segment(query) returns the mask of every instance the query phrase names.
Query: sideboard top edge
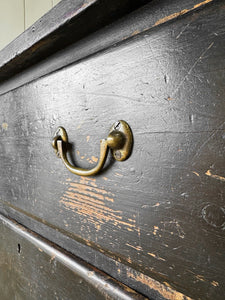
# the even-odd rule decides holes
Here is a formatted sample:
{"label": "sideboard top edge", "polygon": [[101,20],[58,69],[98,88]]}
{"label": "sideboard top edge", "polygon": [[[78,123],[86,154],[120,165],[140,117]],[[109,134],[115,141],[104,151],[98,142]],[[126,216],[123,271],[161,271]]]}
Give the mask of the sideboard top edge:
{"label": "sideboard top edge", "polygon": [[151,0],[143,0],[139,1],[135,0],[126,0],[122,1],[116,0],[62,0],[53,8],[4,48],[0,52],[0,82],[2,82],[32,65],[44,59],[50,55],[77,41],[91,33],[106,25],[127,13]]}

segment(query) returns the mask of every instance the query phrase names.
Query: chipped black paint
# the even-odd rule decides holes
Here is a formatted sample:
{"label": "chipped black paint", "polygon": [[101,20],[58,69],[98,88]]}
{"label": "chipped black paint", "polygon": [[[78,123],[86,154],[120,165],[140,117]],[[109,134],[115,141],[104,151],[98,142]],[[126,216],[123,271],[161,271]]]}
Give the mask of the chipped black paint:
{"label": "chipped black paint", "polygon": [[[0,211],[76,255],[150,298],[160,299],[159,292],[152,289],[151,278],[157,280],[166,287],[177,291],[193,298],[224,300],[224,267],[225,262],[224,215],[224,97],[225,93],[224,26],[225,14],[224,1],[213,1],[195,10],[196,1],[187,7],[186,1],[172,1],[166,6],[176,8],[165,17],[156,19],[152,25],[152,15],[145,16],[144,8],[124,18],[125,30],[133,23],[132,33],[118,44],[101,52],[95,49],[94,54],[78,61],[74,56],[78,43],[44,62],[59,70],[43,77],[37,70],[41,63],[31,67],[27,73],[27,84],[22,85],[12,78],[9,93],[3,88],[0,100],[0,153],[1,171],[0,182],[1,192]],[[55,156],[50,144],[55,128],[60,125],[69,129],[72,142],[70,154],[72,161],[76,158],[78,165],[87,168],[93,165],[99,153],[98,140],[106,135],[110,124],[119,119],[125,119],[130,125],[134,134],[134,150],[128,161],[119,164],[109,159],[102,173],[88,181],[70,174]],[[102,33],[96,32],[79,45],[81,51],[91,47],[98,41],[102,47],[108,28],[102,28]],[[155,1],[151,3],[153,11],[160,11],[161,2]],[[60,66],[70,64],[66,68],[60,69],[58,62],[64,62]],[[109,35],[109,46],[114,40],[113,35]],[[144,23],[139,23],[144,15]]]}

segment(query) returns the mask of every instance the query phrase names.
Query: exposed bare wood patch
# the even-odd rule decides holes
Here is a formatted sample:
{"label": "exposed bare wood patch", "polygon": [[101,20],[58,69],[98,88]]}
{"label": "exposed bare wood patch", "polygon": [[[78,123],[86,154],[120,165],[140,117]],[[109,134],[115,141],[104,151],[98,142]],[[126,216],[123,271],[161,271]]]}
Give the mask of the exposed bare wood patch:
{"label": "exposed bare wood patch", "polygon": [[115,173],[115,176],[118,177],[123,177],[123,175],[119,173]]}
{"label": "exposed bare wood patch", "polygon": [[139,30],[135,30],[132,34],[131,36],[137,35],[137,34],[141,32]]}
{"label": "exposed bare wood patch", "polygon": [[156,235],[159,229],[159,227],[158,226],[154,226],[154,229],[153,234]]}
{"label": "exposed bare wood patch", "polygon": [[127,274],[127,276],[138,281],[152,289],[156,291],[162,296],[166,299],[171,300],[191,300],[191,298],[186,296],[183,294],[179,292],[174,290],[168,286],[165,285],[160,283],[157,281],[141,273],[138,273],[134,271],[128,271]]}
{"label": "exposed bare wood patch", "polygon": [[8,130],[8,125],[5,121],[3,124],[2,122],[2,129],[6,131]]}
{"label": "exposed bare wood patch", "polygon": [[98,158],[93,156],[91,158],[92,161],[97,162],[98,162]]}
{"label": "exposed bare wood patch", "polygon": [[225,177],[224,177],[217,175],[212,174],[210,170],[209,170],[204,174],[215,179],[225,182]]}
{"label": "exposed bare wood patch", "polygon": [[192,173],[199,177],[200,177],[199,173],[195,172],[197,171],[192,171]]}
{"label": "exposed bare wood patch", "polygon": [[205,281],[205,279],[203,275],[197,275],[195,276],[198,280],[202,281]]}
{"label": "exposed bare wood patch", "polygon": [[51,256],[50,263],[56,258],[56,255],[55,254]]}
{"label": "exposed bare wood patch", "polygon": [[160,19],[157,21],[155,23],[153,27],[154,27],[167,22],[178,17],[183,15],[200,7],[208,3],[214,1],[212,0],[206,0],[204,1],[199,3],[193,6],[192,8],[188,9],[184,9],[178,12],[176,12],[170,15]]}
{"label": "exposed bare wood patch", "polygon": [[152,206],[152,207],[156,207],[160,206],[160,203],[158,201],[157,203]]}
{"label": "exposed bare wood patch", "polygon": [[152,253],[148,252],[148,256],[149,255],[157,259],[157,260],[166,261],[165,259],[160,257],[154,253]]}
{"label": "exposed bare wood patch", "polygon": [[141,246],[134,246],[127,243],[126,244],[126,245],[140,252],[140,251],[144,251],[143,250]]}
{"label": "exposed bare wood patch", "polygon": [[80,215],[85,216],[85,218],[95,226],[96,230],[101,230],[101,225],[106,222],[110,222],[114,225],[119,227],[123,225],[126,229],[130,231],[134,231],[136,227],[136,221],[133,219],[127,219],[122,216],[122,211],[117,211],[107,205],[114,202],[114,194],[101,188],[97,187],[96,180],[92,178],[80,177],[79,182],[73,182],[68,180],[68,187],[66,191],[60,201],[64,206],[66,208],[75,212]]}
{"label": "exposed bare wood patch", "polygon": [[219,286],[219,283],[215,281],[212,281],[211,284],[215,287]]}

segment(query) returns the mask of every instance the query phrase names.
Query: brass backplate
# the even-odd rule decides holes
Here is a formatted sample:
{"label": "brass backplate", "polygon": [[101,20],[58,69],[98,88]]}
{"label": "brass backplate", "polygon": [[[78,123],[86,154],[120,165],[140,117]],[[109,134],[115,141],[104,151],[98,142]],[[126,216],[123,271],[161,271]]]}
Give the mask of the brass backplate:
{"label": "brass backplate", "polygon": [[125,121],[121,120],[114,123],[110,130],[110,134],[113,131],[118,131],[123,134],[125,138],[125,142],[122,148],[120,149],[111,149],[112,154],[114,158],[118,161],[123,161],[127,159],[131,154],[133,145],[133,135],[131,130],[129,126]]}

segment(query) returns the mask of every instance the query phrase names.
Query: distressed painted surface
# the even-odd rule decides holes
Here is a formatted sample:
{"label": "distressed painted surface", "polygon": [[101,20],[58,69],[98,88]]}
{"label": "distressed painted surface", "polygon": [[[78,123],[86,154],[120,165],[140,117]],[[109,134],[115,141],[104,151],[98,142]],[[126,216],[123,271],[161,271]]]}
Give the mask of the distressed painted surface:
{"label": "distressed painted surface", "polygon": [[136,221],[130,215],[130,218],[123,217],[123,211],[116,211],[109,207],[108,203],[113,203],[114,201],[115,194],[112,193],[98,187],[95,179],[85,178],[81,177],[78,184],[76,181],[72,183],[72,179],[68,179],[69,183],[69,187],[61,198],[61,202],[65,208],[86,218],[87,223],[93,223],[97,231],[108,222],[119,228],[122,226],[129,231],[134,231],[136,227]]}
{"label": "distressed painted surface", "polygon": [[[209,6],[194,13],[184,14],[176,20],[168,16],[168,22],[139,34],[119,45],[1,96],[0,122],[1,126],[0,156],[2,165],[2,175],[0,179],[2,211],[9,212],[7,204],[24,211],[31,217],[84,244],[129,267],[133,270],[125,274],[119,268],[114,275],[122,281],[129,276],[131,286],[138,282],[150,288],[144,292],[150,296],[151,277],[189,297],[203,299],[224,299],[224,228],[225,224],[224,203],[224,110],[224,79],[224,29],[225,11],[223,1]],[[99,139],[105,138],[112,123],[120,119],[126,120],[132,128],[134,136],[134,147],[132,156],[123,163],[114,162],[110,157],[103,172],[98,176],[89,179],[72,176],[56,156],[49,143],[57,126],[62,125],[67,129],[71,145],[70,159],[83,168],[92,167],[99,155]],[[164,298],[181,299],[178,293],[175,298],[164,293]],[[97,255],[92,264],[100,265]]]}
{"label": "distressed painted surface", "polygon": [[[2,70],[0,76],[0,82],[13,76],[13,82],[10,81],[4,82],[0,89],[1,94],[13,87],[14,88],[31,81],[81,59],[115,45],[121,41],[127,40],[138,34],[149,30],[183,15],[202,9],[205,5],[210,5],[212,1],[208,0],[203,1],[189,0],[183,1],[171,0],[169,4],[167,1],[136,0],[112,1],[111,4],[108,0],[106,7],[104,1],[96,0],[91,1],[65,0],[60,2],[56,9],[42,18],[33,26],[26,31],[26,35],[22,35],[10,46],[0,53],[0,59]],[[18,73],[32,65],[35,62],[40,62],[37,68],[32,68],[32,72],[29,72],[15,78],[15,71]],[[129,18],[120,18],[122,12],[126,9],[133,10],[141,5],[141,8],[132,12]],[[101,24],[110,24],[103,30],[97,31],[99,19],[94,18],[97,14],[102,17]],[[86,22],[86,15],[89,5],[96,8],[92,12],[93,17],[89,17],[89,22]],[[112,23],[112,18],[109,7],[112,5],[113,12],[116,6],[117,14],[113,14],[114,18],[118,20]],[[66,23],[73,23],[73,29],[68,30]],[[69,45],[73,44],[74,51],[64,48]],[[57,55],[57,51],[64,49],[64,51],[65,55]],[[56,53],[56,57],[49,59],[49,53]],[[62,31],[56,33],[57,27],[62,27]],[[88,34],[88,43],[87,45],[85,37]],[[99,10],[98,1],[100,1],[101,12]],[[78,14],[83,16],[77,19]],[[47,64],[44,59],[48,58]],[[15,69],[15,58],[17,63]],[[82,40],[78,41],[82,35]],[[91,19],[95,22],[90,23]],[[65,40],[65,36],[70,36],[66,39]],[[70,11],[69,15],[66,11]],[[54,61],[57,60],[57,65]],[[54,41],[52,44],[52,37]],[[93,37],[93,31],[95,32]],[[149,3],[146,5],[142,4]]]}
{"label": "distressed painted surface", "polygon": [[34,233],[26,229],[22,226],[0,215],[0,236],[1,240],[0,247],[0,284],[1,300],[22,299],[26,300],[39,299],[98,299],[144,300],[146,298],[140,295],[133,290],[125,286],[114,280],[109,276],[90,266],[83,261],[76,258],[63,251]]}

